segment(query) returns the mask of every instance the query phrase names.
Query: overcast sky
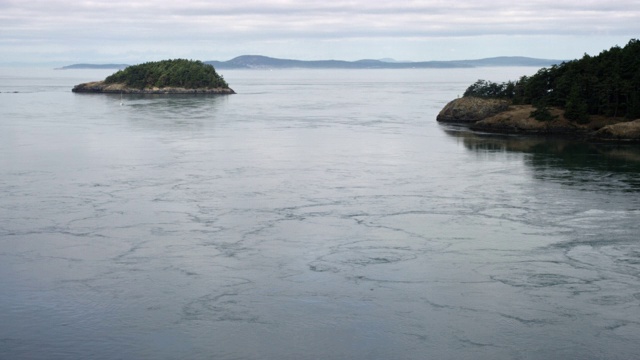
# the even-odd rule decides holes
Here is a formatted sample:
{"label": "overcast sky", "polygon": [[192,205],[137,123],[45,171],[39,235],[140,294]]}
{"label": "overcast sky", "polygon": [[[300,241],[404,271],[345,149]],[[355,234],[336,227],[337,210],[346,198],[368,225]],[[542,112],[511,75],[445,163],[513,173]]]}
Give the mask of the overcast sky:
{"label": "overcast sky", "polygon": [[282,58],[351,60],[390,57],[400,60],[438,60],[471,59],[505,55],[560,59],[573,59],[586,53],[594,55],[615,45],[623,46],[632,38],[640,38],[640,0],[595,1],[587,0],[447,0],[384,1],[368,0],[335,1],[329,0],[161,0],[155,1],[133,0],[0,0],[0,63],[24,62],[29,63],[50,62],[134,63],[172,58],[185,58],[203,60],[227,60],[239,55],[256,54]]}

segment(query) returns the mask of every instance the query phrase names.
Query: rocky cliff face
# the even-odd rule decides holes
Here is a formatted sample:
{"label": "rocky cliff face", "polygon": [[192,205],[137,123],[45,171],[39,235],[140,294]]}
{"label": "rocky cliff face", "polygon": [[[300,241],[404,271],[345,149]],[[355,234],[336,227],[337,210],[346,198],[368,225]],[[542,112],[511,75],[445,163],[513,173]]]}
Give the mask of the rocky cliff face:
{"label": "rocky cliff face", "polygon": [[618,118],[607,118],[600,116],[592,116],[590,122],[586,124],[578,124],[564,118],[564,110],[557,108],[549,109],[554,120],[546,121],[539,121],[530,116],[534,108],[530,105],[510,105],[510,101],[497,99],[487,99],[472,97],[462,97],[449,102],[440,112],[437,117],[437,121],[445,123],[459,123],[466,124],[473,130],[496,133],[549,135],[580,138],[593,141],[615,141],[640,142],[640,120],[628,121]]}
{"label": "rocky cliff face", "polygon": [[593,136],[595,139],[602,140],[627,141],[640,141],[640,119],[632,121],[609,125],[602,128],[595,132]]}
{"label": "rocky cliff face", "polygon": [[436,119],[440,122],[459,123],[472,123],[489,117],[499,113],[505,111],[509,108],[509,103],[507,100],[491,99],[486,99],[474,97],[461,97],[450,102],[441,110]]}
{"label": "rocky cliff face", "polygon": [[530,105],[511,105],[508,110],[499,113],[471,124],[470,128],[474,130],[497,133],[520,134],[561,135],[576,137],[581,137],[590,131],[588,127],[576,124],[564,118],[562,109],[552,108],[549,109],[553,119],[548,121],[538,121],[530,115],[536,109]]}

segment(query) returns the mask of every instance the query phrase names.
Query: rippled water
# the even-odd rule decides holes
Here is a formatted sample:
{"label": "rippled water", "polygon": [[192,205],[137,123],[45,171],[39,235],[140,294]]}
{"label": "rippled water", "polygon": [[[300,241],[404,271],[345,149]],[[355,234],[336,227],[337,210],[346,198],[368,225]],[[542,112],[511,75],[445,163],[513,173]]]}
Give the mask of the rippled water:
{"label": "rippled water", "polygon": [[442,106],[479,78],[502,81],[537,71],[527,68],[442,70],[333,70],[229,71],[222,73],[238,94],[226,97],[124,96],[94,95],[70,93],[73,84],[106,77],[105,71],[2,70],[0,74],[0,358],[67,359],[627,359],[640,357],[640,154],[637,146],[591,145],[565,141],[480,134],[436,124],[435,116]]}

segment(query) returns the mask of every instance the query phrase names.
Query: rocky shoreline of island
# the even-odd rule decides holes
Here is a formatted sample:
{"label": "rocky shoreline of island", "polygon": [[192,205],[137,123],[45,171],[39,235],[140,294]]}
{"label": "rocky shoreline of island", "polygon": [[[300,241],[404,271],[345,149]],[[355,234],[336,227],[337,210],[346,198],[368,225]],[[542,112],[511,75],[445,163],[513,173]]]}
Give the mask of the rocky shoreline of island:
{"label": "rocky shoreline of island", "polygon": [[79,93],[101,93],[124,94],[222,94],[235,94],[234,90],[228,87],[206,88],[163,87],[132,88],[122,83],[112,83],[108,84],[103,81],[96,81],[76,85],[72,88],[72,92]]}
{"label": "rocky shoreline of island", "polygon": [[449,102],[436,117],[439,122],[467,124],[471,129],[484,132],[570,137],[593,141],[640,142],[640,40],[632,39],[623,47],[615,46],[595,56],[585,54],[582,58],[541,69],[531,76],[521,76],[518,80],[499,83],[480,79],[466,89],[462,97]]}
{"label": "rocky shoreline of island", "polygon": [[565,118],[563,109],[557,108],[549,108],[550,119],[546,121],[537,120],[533,115],[535,107],[531,105],[515,105],[507,100],[486,98],[468,97],[462,97],[449,102],[438,114],[436,120],[441,123],[465,125],[471,130],[490,133],[569,137],[592,141],[608,141],[640,143],[640,119],[633,120],[601,116],[592,116],[588,123],[580,124]]}

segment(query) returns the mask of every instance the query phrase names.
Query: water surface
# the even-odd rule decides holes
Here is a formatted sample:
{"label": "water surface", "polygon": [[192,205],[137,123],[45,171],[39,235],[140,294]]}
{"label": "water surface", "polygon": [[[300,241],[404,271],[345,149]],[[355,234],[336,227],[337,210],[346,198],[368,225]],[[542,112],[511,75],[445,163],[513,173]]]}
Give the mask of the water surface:
{"label": "water surface", "polygon": [[628,359],[640,357],[640,196],[640,150],[633,146],[586,144],[560,140],[479,134],[435,123],[436,112],[478,78],[500,82],[536,72],[530,68],[481,69],[223,71],[237,96],[123,96],[98,94],[72,94],[69,89],[77,83],[104,78],[110,71],[1,70],[0,84],[0,358],[61,359],[153,358],[158,359]]}

